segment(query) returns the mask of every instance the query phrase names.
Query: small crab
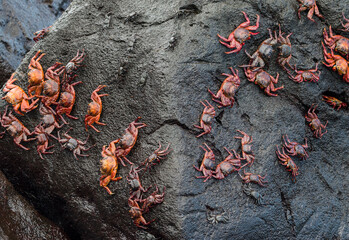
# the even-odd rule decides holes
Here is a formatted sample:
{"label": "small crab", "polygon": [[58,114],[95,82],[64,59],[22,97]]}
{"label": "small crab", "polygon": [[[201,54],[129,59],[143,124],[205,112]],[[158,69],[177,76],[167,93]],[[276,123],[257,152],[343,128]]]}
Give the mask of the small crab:
{"label": "small crab", "polygon": [[92,146],[87,148],[83,146],[88,142],[89,136],[87,138],[84,142],[75,138],[71,137],[68,133],[72,128],[69,128],[63,135],[64,139],[60,137],[60,131],[58,131],[58,139],[57,139],[61,145],[63,149],[67,148],[71,151],[73,151],[73,154],[77,161],[78,159],[77,155],[80,156],[87,157],[90,155],[85,154],[81,154],[82,151],[87,151],[96,145],[92,145]]}
{"label": "small crab", "polygon": [[156,165],[155,161],[156,161],[157,159],[158,163],[160,163],[160,159],[164,159],[166,155],[168,155],[170,152],[169,148],[170,144],[163,150],[161,150],[161,144],[159,141],[159,148],[154,151],[141,165],[145,165],[145,169],[143,170],[148,171],[146,170],[152,168],[150,167]]}
{"label": "small crab", "polygon": [[226,216],[226,212],[223,212],[218,214],[214,214],[211,212],[209,212],[207,218],[208,221],[212,224],[223,223],[227,223],[229,219],[229,216]]}
{"label": "small crab", "polygon": [[229,154],[222,162],[218,164],[215,171],[215,175],[212,176],[217,179],[222,179],[226,176],[235,171],[239,171],[241,168],[241,160],[245,160],[239,156],[238,155],[235,150],[232,150],[234,154],[234,155],[225,147],[224,148]]}
{"label": "small crab", "polygon": [[154,205],[162,203],[164,200],[165,192],[166,188],[164,186],[163,191],[163,193],[161,194],[157,194],[159,191],[158,187],[156,185],[156,190],[149,196],[145,199],[140,200],[140,203],[143,203],[142,208],[142,212],[146,213],[147,212],[150,210],[148,209]]}
{"label": "small crab", "polygon": [[81,66],[80,64],[82,63],[85,57],[84,50],[84,48],[81,54],[80,53],[78,49],[76,56],[70,60],[66,66],[65,67],[66,73],[70,76],[72,75],[75,70],[77,70],[77,68]]}
{"label": "small crab", "polygon": [[2,99],[6,100],[8,103],[12,104],[14,110],[17,114],[22,115],[23,115],[22,111],[26,113],[36,108],[37,106],[38,105],[34,105],[40,100],[38,99],[37,99],[30,104],[29,103],[30,98],[26,94],[23,89],[18,86],[13,84],[17,79],[13,78],[15,74],[14,72],[6,83],[4,89],[3,87],[3,92],[7,93]]}
{"label": "small crab", "polygon": [[50,107],[48,107],[41,103],[39,108],[39,112],[42,117],[41,119],[42,121],[43,128],[44,128],[46,133],[50,134],[56,128],[62,128],[64,124],[60,125],[59,124],[56,119],[55,115],[55,111]]}
{"label": "small crab", "polygon": [[48,150],[55,146],[55,145],[48,146],[49,144],[49,134],[47,133],[41,123],[37,126],[36,126],[34,131],[33,134],[36,134],[36,138],[38,142],[37,145],[37,151],[41,159],[43,159],[42,153],[43,154],[53,154],[53,152],[49,152],[45,151]]}
{"label": "small crab", "polygon": [[107,148],[104,144],[101,154],[103,158],[100,162],[101,164],[100,172],[101,170],[102,175],[100,178],[100,186],[106,189],[109,194],[111,195],[113,194],[109,188],[106,186],[108,185],[110,181],[118,181],[122,179],[122,177],[116,177],[116,175],[118,168],[118,162],[115,156],[116,146],[114,145],[120,141],[120,139],[118,139],[111,142]]}
{"label": "small crab", "polygon": [[286,166],[287,170],[287,171],[292,172],[292,179],[295,183],[296,181],[296,176],[299,175],[298,169],[299,171],[299,169],[291,158],[285,152],[283,147],[282,150],[282,154],[277,145],[277,149],[276,153],[278,157],[278,158],[281,162],[282,165]]}
{"label": "small crab", "polygon": [[319,71],[317,74],[318,68],[318,64],[317,62],[315,69],[303,70],[297,70],[296,65],[294,69],[296,74],[297,74],[295,77],[288,73],[290,79],[291,79],[295,82],[300,83],[304,81],[305,82],[309,81],[310,82],[317,82],[319,81],[321,72]]}
{"label": "small crab", "polygon": [[285,37],[282,36],[281,27],[279,23],[279,35],[278,40],[281,45],[280,47],[279,45],[280,50],[279,55],[277,59],[277,61],[282,68],[287,72],[289,72],[289,70],[285,67],[286,63],[291,69],[293,69],[289,62],[290,62],[292,56],[291,53],[291,48],[292,46],[290,41],[289,38],[292,34],[292,33],[289,34]]}
{"label": "small crab", "polygon": [[246,173],[244,169],[244,177],[240,175],[240,171],[239,174],[240,176],[245,183],[249,183],[251,182],[259,184],[260,186],[267,187],[264,184],[268,182],[263,180],[265,179],[267,175],[266,175],[263,177],[260,175],[255,174],[251,173]]}
{"label": "small crab", "polygon": [[[136,200],[128,199],[128,203],[131,208],[129,211],[130,214],[132,219],[134,219],[134,223],[137,227],[145,229],[147,229],[148,228],[144,227],[146,225],[148,225],[154,221],[156,220],[154,219],[148,222],[145,220],[142,214],[142,210],[139,206]],[[143,224],[141,225],[139,224]]]}
{"label": "small crab", "polygon": [[[296,156],[297,155],[303,159],[301,160],[306,160],[308,156],[308,154],[305,149],[308,148],[307,141],[306,137],[305,139],[305,143],[306,144],[302,145],[296,142],[291,142],[286,133],[283,137],[284,142],[284,146],[288,154],[292,156]],[[286,139],[285,137],[286,136]]]}
{"label": "small crab", "polygon": [[142,170],[136,170],[136,167],[133,165],[131,165],[129,173],[127,177],[126,177],[131,187],[130,192],[130,199],[135,199],[133,200],[140,201],[142,198],[142,193],[144,193],[148,191],[151,187],[151,186],[146,189],[145,190],[141,184],[138,172]]}
{"label": "small crab", "polygon": [[327,130],[323,133],[322,134],[322,129],[325,129],[327,125],[328,121],[327,121],[325,125],[321,124],[321,123],[318,117],[315,112],[317,106],[316,106],[313,108],[314,103],[309,109],[306,115],[305,114],[305,118],[309,123],[310,121],[309,125],[313,133],[316,138],[321,138],[327,131]]}
{"label": "small crab", "polygon": [[138,137],[138,129],[148,126],[144,123],[138,123],[138,122],[141,118],[142,117],[137,117],[137,119],[129,124],[128,128],[126,129],[124,134],[121,138],[119,145],[116,150],[116,155],[118,159],[123,164],[121,165],[125,166],[123,160],[127,161],[129,164],[133,164],[133,163],[129,161],[126,157],[132,149],[136,142]]}
{"label": "small crab", "polygon": [[347,106],[347,104],[340,100],[334,97],[330,96],[323,96],[323,100],[330,105],[333,106],[334,110],[337,106],[337,110],[339,110],[341,107],[346,108]]}
{"label": "small crab", "polygon": [[28,83],[29,81],[28,89],[28,95],[31,96],[33,91],[36,93],[33,95],[39,96],[41,93],[43,88],[44,80],[44,71],[40,63],[41,58],[46,54],[44,53],[43,52],[40,56],[38,55],[42,52],[41,51],[40,49],[36,54],[31,60],[28,67],[30,70],[28,73]]}
{"label": "small crab", "polygon": [[245,132],[238,130],[236,130],[244,136],[240,137],[235,137],[233,138],[241,139],[242,151],[242,156],[247,162],[246,164],[241,167],[242,168],[249,164],[250,164],[251,167],[254,161],[255,157],[252,150],[252,136],[247,135]]}
{"label": "small crab", "polygon": [[346,18],[344,14],[344,12],[342,12],[343,18],[346,23],[344,24],[341,20],[341,23],[344,28],[345,29],[341,29],[342,31],[349,32],[349,19]]}
{"label": "small crab", "polygon": [[[12,111],[6,116],[8,107],[6,106],[4,113],[1,118],[1,115],[0,117],[0,121],[2,126],[5,127],[8,132],[13,138],[15,144],[25,150],[29,150],[29,148],[27,148],[20,144],[22,140],[27,142],[30,141],[37,139],[35,138],[27,138],[32,134],[23,124],[23,123],[18,120],[12,113]],[[1,133],[0,135],[2,135],[5,133]]]}
{"label": "small crab", "polygon": [[349,39],[340,35],[333,35],[332,29],[330,25],[329,29],[329,33],[330,37],[329,37],[325,27],[323,31],[324,41],[325,43],[329,48],[334,50],[338,52],[344,56],[348,57],[349,55]]}
{"label": "small crab", "polygon": [[212,100],[218,103],[219,104],[218,108],[229,106],[233,107],[233,105],[235,101],[234,97],[237,90],[240,85],[240,79],[238,75],[238,70],[234,71],[234,70],[231,66],[230,69],[232,71],[233,75],[223,73],[222,75],[227,77],[223,82],[217,94],[214,94],[209,88],[208,90],[209,92],[212,96]]}
{"label": "small crab", "polygon": [[243,192],[247,195],[254,199],[255,203],[259,205],[262,205],[263,203],[263,196],[259,193],[251,188],[250,184],[249,183],[247,188],[246,184],[243,188]]}
{"label": "small crab", "polygon": [[242,48],[245,43],[245,41],[249,40],[251,37],[251,35],[257,35],[258,33],[259,32],[255,33],[249,31],[256,30],[257,30],[259,26],[259,22],[260,16],[257,14],[256,26],[250,26],[250,21],[246,13],[242,11],[243,14],[246,20],[247,21],[241,24],[231,33],[227,39],[217,34],[220,39],[222,40],[218,41],[225,46],[234,50],[227,52],[226,53],[226,54],[235,53],[239,52]]}
{"label": "small crab", "polygon": [[300,13],[301,11],[305,11],[305,10],[309,9],[309,11],[307,15],[307,18],[312,21],[315,22],[315,21],[312,17],[315,11],[315,15],[319,17],[319,18],[323,18],[323,17],[320,13],[318,8],[316,4],[316,0],[298,0],[299,4],[300,3],[298,11],[298,15],[299,19],[301,18]]}
{"label": "small crab", "polygon": [[205,182],[210,178],[214,176],[214,172],[215,156],[211,148],[205,143],[204,144],[207,149],[206,149],[202,146],[200,146],[205,152],[202,162],[199,168],[194,165],[193,166],[196,170],[202,172],[203,174],[203,176],[196,176],[196,178],[205,178],[204,182]]}
{"label": "small crab", "polygon": [[272,76],[262,69],[258,69],[257,71],[252,70],[249,68],[244,68],[245,74],[248,80],[248,81],[253,82],[258,85],[259,85],[261,89],[264,89],[264,92],[269,96],[277,96],[277,94],[271,92],[276,92],[276,91],[284,88],[284,86],[278,87],[277,88],[274,86],[278,81],[279,74],[277,74],[276,78],[272,77]]}
{"label": "small crab", "polygon": [[47,27],[34,33],[35,37],[32,39],[36,42],[37,42],[44,37],[44,36],[48,31],[49,33],[49,29],[53,26],[48,26],[50,27]]}
{"label": "small crab", "polygon": [[200,101],[201,103],[204,107],[204,109],[200,119],[200,126],[198,125],[194,125],[194,127],[201,129],[205,131],[195,137],[199,137],[205,134],[207,134],[211,132],[212,128],[211,124],[212,124],[213,119],[215,116],[215,110],[213,106],[206,100],[207,106],[204,102]]}
{"label": "small crab", "polygon": [[331,54],[327,53],[326,49],[322,41],[325,62],[323,62],[324,65],[328,67],[332,67],[333,72],[334,71],[336,71],[340,74],[338,75],[343,75],[343,80],[347,82],[349,82],[349,70],[348,61],[341,56],[340,55],[336,55],[333,53],[333,49],[329,49],[331,50]]}
{"label": "small crab", "polygon": [[87,132],[88,125],[89,126],[95,130],[96,132],[100,132],[99,130],[95,128],[92,124],[95,123],[101,125],[107,125],[104,123],[99,122],[100,117],[102,110],[102,104],[101,97],[106,96],[108,96],[108,94],[98,94],[99,91],[108,86],[104,85],[100,85],[92,92],[91,96],[92,102],[89,103],[88,107],[87,114],[85,117],[85,128]]}

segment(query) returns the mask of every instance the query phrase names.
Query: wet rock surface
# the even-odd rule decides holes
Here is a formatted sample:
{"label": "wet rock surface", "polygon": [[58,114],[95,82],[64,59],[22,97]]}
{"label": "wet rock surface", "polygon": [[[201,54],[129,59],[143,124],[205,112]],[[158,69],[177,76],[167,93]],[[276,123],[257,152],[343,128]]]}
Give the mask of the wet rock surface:
{"label": "wet rock surface", "polygon": [[[314,16],[316,23],[309,22],[305,11],[300,21],[297,16],[298,1],[199,1],[193,2],[179,1],[154,5],[147,1],[89,1],[75,0],[64,14],[54,25],[50,34],[31,49],[17,70],[18,84],[27,89],[27,68],[30,58],[40,49],[47,54],[41,61],[45,70],[56,61],[66,63],[75,55],[77,50],[84,48],[87,55],[78,77],[84,83],[76,86],[77,98],[72,114],[80,118],[63,128],[74,127],[71,136],[84,140],[90,133],[89,144],[98,144],[87,153],[91,156],[75,160],[70,151],[54,148],[55,153],[41,160],[35,150],[35,143],[26,143],[32,149],[26,152],[16,147],[8,134],[0,140],[0,167],[16,188],[45,216],[63,228],[71,239],[150,239],[154,238],[179,239],[349,239],[348,218],[348,148],[349,118],[348,109],[336,111],[321,100],[323,94],[334,96],[349,103],[349,87],[337,73],[321,64],[323,57],[321,46],[322,30],[330,25],[335,29],[340,28],[341,13],[345,6],[344,1],[316,1],[324,20]],[[117,175],[125,177],[122,181],[110,183],[109,187],[116,194],[111,196],[98,185],[100,152],[103,146],[121,136],[125,128],[139,115],[148,126],[139,130],[139,139],[128,157],[134,164],[139,164],[156,149],[159,141],[164,144],[170,142],[173,150],[169,156],[142,178],[142,186],[147,187],[153,184],[166,187],[165,201],[144,215],[147,220],[156,219],[146,231],[136,229],[129,216],[127,202],[129,187],[125,178],[130,168],[121,166]],[[257,85],[247,81],[239,65],[249,63],[243,49],[253,53],[262,41],[269,37],[267,29],[278,30],[278,22],[286,34],[291,33],[292,55],[291,64],[306,69],[313,68],[318,61],[322,79],[317,83],[294,83],[276,63],[276,55],[271,58],[267,71],[273,76],[280,74],[278,86],[284,85],[284,89],[278,91],[279,97],[267,97]],[[254,184],[251,186],[263,196],[263,204],[257,205],[243,191],[243,183],[236,172],[221,180],[209,180],[205,183],[193,176],[201,175],[191,166],[200,164],[204,152],[198,147],[205,141],[215,152],[217,164],[227,156],[223,147],[240,151],[237,128],[253,136],[254,163],[248,171],[267,176],[268,187],[263,188]],[[229,66],[239,69],[241,82],[234,107],[218,109],[211,133],[198,139],[194,137],[200,132],[192,126],[198,123],[203,108],[199,101],[210,98],[207,88],[217,92],[224,78],[220,73],[229,73]],[[288,134],[291,140],[303,143],[304,137],[309,139],[309,157],[306,161],[294,160],[301,170],[296,183],[291,182],[291,176],[277,160],[275,146],[280,145],[282,134]],[[259,34],[252,37],[238,54],[224,54],[228,49],[218,42],[217,33],[227,37],[244,19],[241,11],[245,11],[254,25],[257,13],[261,15]],[[108,126],[96,126],[102,133],[84,130],[83,122],[91,92],[100,84],[109,86],[102,91],[111,95],[103,98],[103,112],[100,120]],[[320,139],[315,139],[303,116],[313,103],[318,103],[317,114],[322,122],[329,121],[326,134]],[[226,223],[211,224],[207,219],[208,212],[225,211],[229,219]],[[37,109],[20,118],[31,131],[40,120]],[[2,110],[6,104],[2,101],[0,105]],[[337,34],[347,35],[335,30]]]}

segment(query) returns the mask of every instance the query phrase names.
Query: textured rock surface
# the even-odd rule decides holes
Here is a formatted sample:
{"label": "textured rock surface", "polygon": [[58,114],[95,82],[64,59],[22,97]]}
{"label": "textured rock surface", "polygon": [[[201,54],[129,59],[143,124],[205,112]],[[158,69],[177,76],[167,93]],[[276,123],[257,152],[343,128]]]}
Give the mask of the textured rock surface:
{"label": "textured rock surface", "polygon": [[[261,15],[259,35],[252,37],[243,48],[252,53],[268,35],[267,29],[277,30],[280,22],[283,32],[294,34],[290,37],[293,46],[291,64],[297,64],[299,68],[312,68],[323,59],[321,49],[322,29],[331,25],[335,29],[339,27],[344,1],[317,1],[325,20],[314,17],[317,23],[311,23],[303,12],[301,21],[297,17],[297,1],[198,1],[193,4],[188,1],[177,1],[153,5],[152,1],[88,1],[76,0],[53,26],[51,34],[33,47],[17,70],[19,84],[24,88],[27,83],[26,74],[29,60],[39,48],[48,54],[41,60],[45,70],[57,60],[65,63],[75,55],[77,49],[85,49],[87,56],[77,75],[84,83],[76,87],[77,99],[73,114],[80,119],[69,123],[74,128],[72,136],[84,139],[87,135],[83,127],[83,120],[91,92],[101,83],[109,86],[103,91],[111,94],[103,99],[103,111],[101,119],[107,126],[96,126],[102,133],[91,132],[90,144],[98,143],[89,153],[90,157],[76,161],[70,152],[54,148],[56,153],[41,160],[35,151],[35,143],[27,143],[33,149],[27,153],[15,147],[9,135],[0,140],[0,157],[7,156],[0,166],[12,183],[47,217],[61,226],[72,239],[94,239],[105,238],[128,239],[157,237],[167,239],[312,239],[348,239],[348,196],[349,117],[347,109],[336,111],[321,101],[322,94],[329,94],[349,102],[348,85],[337,75],[320,63],[321,79],[318,83],[293,83],[275,61],[275,55],[267,71],[273,76],[280,72],[279,85],[285,85],[277,97],[268,97],[254,84],[248,82],[240,69],[241,86],[238,91],[234,107],[217,110],[212,133],[197,140],[193,125],[198,122],[202,107],[199,101],[210,98],[206,88],[217,91],[223,78],[220,74],[229,72],[228,68],[247,63],[248,59],[242,50],[239,54],[225,55],[226,48],[219,43],[216,34],[227,36],[244,20],[241,11],[245,11],[254,23],[256,13]],[[98,185],[100,152],[102,146],[119,137],[130,122],[138,116],[150,127],[140,129],[140,137],[128,159],[139,164],[157,147],[157,141],[172,143],[172,154],[143,179],[144,187],[156,183],[167,188],[165,201],[144,216],[148,220],[156,218],[145,234],[134,226],[128,214],[127,198],[129,191],[126,180],[109,184],[115,195],[110,196]],[[199,147],[204,141],[214,149],[217,163],[225,158],[224,146],[239,150],[239,141],[233,138],[238,128],[253,136],[253,148],[257,159],[249,171],[268,175],[269,187],[251,186],[264,196],[265,205],[258,206],[242,192],[242,184],[237,174],[233,174],[222,180],[210,180],[205,183],[193,177],[199,174],[191,167],[202,159],[203,153]],[[295,161],[301,170],[296,183],[292,183],[289,173],[277,162],[274,146],[281,143],[281,136],[286,132],[292,140],[300,142],[307,136],[310,147],[308,161]],[[313,102],[319,104],[318,115],[321,121],[329,120],[328,131],[321,140],[314,138],[303,116]],[[228,223],[212,225],[207,222],[207,210],[224,208],[230,217]],[[31,129],[40,121],[37,109],[20,119]],[[121,166],[118,175],[126,177],[129,168]]]}

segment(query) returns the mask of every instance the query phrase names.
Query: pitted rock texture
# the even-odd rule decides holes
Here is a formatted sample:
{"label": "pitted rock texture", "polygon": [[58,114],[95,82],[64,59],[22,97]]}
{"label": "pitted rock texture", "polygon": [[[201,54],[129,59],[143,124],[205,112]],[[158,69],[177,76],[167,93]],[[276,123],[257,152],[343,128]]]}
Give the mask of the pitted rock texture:
{"label": "pitted rock texture", "polygon": [[[73,137],[84,139],[90,134],[89,144],[97,145],[87,153],[91,156],[75,160],[69,151],[54,148],[55,153],[41,160],[35,150],[35,143],[26,143],[32,149],[26,152],[16,147],[8,134],[0,140],[1,157],[7,156],[0,166],[14,185],[44,215],[61,226],[72,239],[315,239],[348,239],[348,191],[349,121],[348,109],[336,111],[321,100],[323,94],[334,96],[349,103],[348,86],[337,73],[321,64],[323,57],[321,45],[323,27],[340,28],[341,13],[346,6],[344,1],[316,1],[325,20],[314,17],[316,23],[309,21],[303,11],[301,21],[297,16],[297,1],[184,1],[174,1],[154,4],[150,1],[89,1],[75,0],[53,27],[51,33],[28,53],[17,70],[18,84],[26,89],[29,59],[40,49],[47,54],[41,61],[45,70],[56,61],[67,63],[79,49],[85,49],[87,56],[77,75],[83,84],[76,86],[77,98],[72,114],[80,119],[75,121],[69,121]],[[158,141],[165,144],[169,142],[173,150],[166,159],[152,169],[151,174],[141,177],[144,188],[154,184],[166,187],[165,201],[143,216],[148,220],[156,218],[146,231],[136,228],[129,217],[127,201],[129,189],[126,179],[129,167],[120,166],[117,175],[125,177],[122,181],[109,183],[109,187],[116,194],[111,196],[98,184],[101,147],[120,137],[125,129],[138,115],[149,126],[140,130],[136,145],[127,158],[138,165],[157,148]],[[253,53],[264,39],[269,38],[268,29],[277,30],[279,22],[285,35],[292,32],[292,65],[297,64],[299,69],[310,69],[320,62],[321,80],[317,83],[294,83],[276,63],[277,49],[266,70],[273,76],[280,74],[278,86],[284,85],[284,89],[278,91],[279,97],[267,97],[257,85],[247,81],[240,66],[249,62],[244,50]],[[204,152],[198,147],[205,142],[215,151],[217,164],[227,156],[224,147],[241,152],[237,128],[252,136],[255,162],[247,171],[267,176],[268,187],[263,188],[255,184],[251,187],[263,195],[264,205],[258,206],[242,191],[243,183],[236,172],[221,180],[210,179],[206,183],[194,177],[200,175],[191,165],[200,165]],[[199,101],[211,98],[206,88],[217,91],[224,78],[220,73],[228,73],[231,66],[239,71],[241,82],[234,107],[218,109],[211,133],[200,138],[194,137],[200,132],[192,126],[198,123],[203,108]],[[303,143],[305,136],[309,141],[309,157],[306,161],[294,160],[301,170],[296,183],[292,183],[290,173],[279,163],[275,154],[276,146],[281,144],[282,134],[288,134],[291,140]],[[261,16],[259,34],[252,37],[238,54],[224,54],[228,49],[219,43],[217,33],[226,37],[244,20],[241,11],[245,11],[254,25],[257,13]],[[102,91],[110,95],[103,98],[103,112],[100,120],[108,126],[95,126],[102,132],[85,132],[83,122],[91,92],[100,84],[109,86]],[[317,113],[323,124],[328,120],[327,133],[320,139],[315,139],[303,116],[313,103],[318,104]],[[230,218],[227,223],[209,224],[206,212],[222,208]],[[31,131],[40,120],[37,109],[20,118]],[[6,103],[1,102],[1,110]]]}

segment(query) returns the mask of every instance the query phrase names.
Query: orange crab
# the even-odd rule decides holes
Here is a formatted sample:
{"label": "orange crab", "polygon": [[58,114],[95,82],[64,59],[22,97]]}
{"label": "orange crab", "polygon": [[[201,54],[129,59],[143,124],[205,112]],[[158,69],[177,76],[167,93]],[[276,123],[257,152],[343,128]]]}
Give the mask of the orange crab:
{"label": "orange crab", "polygon": [[320,13],[318,8],[316,4],[316,0],[298,0],[300,3],[298,11],[298,15],[299,19],[301,18],[300,13],[301,11],[305,11],[305,10],[309,9],[309,11],[307,15],[307,18],[312,21],[315,22],[315,21],[312,17],[315,11],[315,15],[319,17],[319,18],[323,18],[323,17]]}
{"label": "orange crab", "polygon": [[202,113],[200,121],[200,126],[198,125],[194,125],[194,127],[201,129],[205,131],[195,137],[199,137],[205,134],[207,134],[211,132],[212,128],[211,124],[212,124],[213,119],[215,116],[215,110],[213,106],[206,100],[207,106],[204,102],[200,101],[201,103],[204,107],[203,113]]}
{"label": "orange crab", "polygon": [[349,83],[349,70],[348,61],[341,56],[340,55],[336,55],[333,53],[333,49],[331,49],[331,53],[329,54],[326,49],[323,43],[322,41],[322,43],[324,54],[325,62],[323,62],[324,65],[328,67],[332,67],[333,71],[336,71],[340,74],[338,75],[343,75],[343,80]]}
{"label": "orange crab", "polygon": [[17,79],[13,78],[15,74],[14,72],[11,77],[6,83],[4,88],[3,91],[8,93],[1,99],[5,99],[8,103],[12,104],[13,107],[15,112],[20,115],[23,115],[22,111],[26,113],[36,108],[37,106],[38,105],[34,105],[40,100],[38,99],[37,99],[30,104],[29,103],[30,98],[26,94],[23,89],[18,86],[13,84]]}
{"label": "orange crab", "polygon": [[96,132],[100,132],[99,130],[95,128],[92,124],[95,123],[101,125],[106,125],[105,123],[99,122],[100,117],[102,110],[102,104],[101,97],[106,96],[108,96],[108,94],[98,94],[99,91],[108,86],[105,85],[100,85],[92,92],[91,97],[91,98],[93,102],[89,103],[88,107],[87,114],[85,117],[85,128],[87,132],[88,125],[89,126],[95,130]]}
{"label": "orange crab", "polygon": [[330,25],[329,30],[329,37],[325,27],[323,31],[324,41],[325,43],[329,48],[334,50],[347,57],[348,57],[349,53],[349,39],[340,35],[333,35],[332,29]]}
{"label": "orange crab", "polygon": [[341,107],[346,108],[347,106],[347,104],[340,100],[334,97],[330,96],[323,96],[323,100],[330,105],[331,105],[335,110],[336,106],[338,111]]}
{"label": "orange crab", "polygon": [[40,49],[36,54],[31,60],[28,67],[30,70],[28,73],[28,83],[29,81],[28,90],[28,95],[31,96],[33,91],[35,92],[34,96],[39,96],[41,93],[43,88],[44,78],[44,71],[40,63],[39,62],[41,59],[45,54],[46,53],[42,53],[39,57],[40,52],[42,51]]}

